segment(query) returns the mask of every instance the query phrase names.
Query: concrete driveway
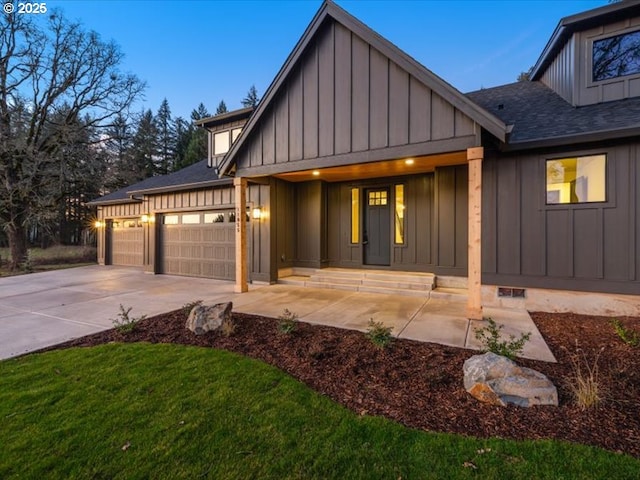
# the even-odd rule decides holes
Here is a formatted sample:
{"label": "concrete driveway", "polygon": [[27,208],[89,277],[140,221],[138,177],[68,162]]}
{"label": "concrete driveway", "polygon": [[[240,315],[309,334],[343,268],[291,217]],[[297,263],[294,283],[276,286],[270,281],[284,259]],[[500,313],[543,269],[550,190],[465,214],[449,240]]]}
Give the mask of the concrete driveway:
{"label": "concrete driveway", "polygon": [[[232,282],[179,276],[146,274],[138,268],[103,266],[89,266],[0,279],[0,359],[12,357],[113,327],[113,319],[118,318],[119,306],[132,307],[130,317],[149,316],[174,310],[196,300],[209,304],[232,301],[234,311],[278,318],[286,308],[297,314],[301,321],[365,331],[371,318],[393,328],[393,335],[404,338],[474,349],[480,346],[474,335],[475,323],[466,318],[464,302],[428,295],[421,298],[284,285],[251,285],[248,293],[234,294]],[[522,356],[547,361],[556,361],[526,310],[485,309],[486,314],[505,327],[504,333],[516,336],[524,332],[532,332],[532,337],[525,347]]]}
{"label": "concrete driveway", "polygon": [[130,316],[153,315],[173,310],[195,300],[210,301],[218,297],[233,298],[233,284],[229,282],[178,276],[144,274],[139,268],[100,266],[96,265],[48,272],[0,278],[0,359],[14,356],[113,327],[112,320],[118,317],[120,303],[126,308],[132,307]]}

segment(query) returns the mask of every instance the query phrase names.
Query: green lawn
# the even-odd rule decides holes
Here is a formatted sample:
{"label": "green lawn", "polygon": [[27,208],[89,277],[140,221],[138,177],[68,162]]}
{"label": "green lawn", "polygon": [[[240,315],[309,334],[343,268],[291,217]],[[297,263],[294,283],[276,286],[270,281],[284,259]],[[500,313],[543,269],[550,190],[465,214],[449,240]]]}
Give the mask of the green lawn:
{"label": "green lawn", "polygon": [[[67,246],[57,245],[45,249],[39,248],[29,248],[29,260],[31,264],[31,269],[36,272],[81,266],[96,263],[96,248],[87,246]],[[18,274],[29,273],[26,268],[22,268],[13,272],[8,269],[8,263],[11,257],[10,252],[8,248],[0,248],[0,276],[16,275]]]}
{"label": "green lawn", "polygon": [[374,479],[455,478],[617,478],[637,478],[640,460],[584,446],[548,441],[525,442],[482,440],[413,430],[381,418],[358,416],[315,392],[273,367],[235,354],[208,349],[173,345],[111,344],[93,348],[49,352],[0,362],[0,478],[148,478],[273,479],[296,478]]}

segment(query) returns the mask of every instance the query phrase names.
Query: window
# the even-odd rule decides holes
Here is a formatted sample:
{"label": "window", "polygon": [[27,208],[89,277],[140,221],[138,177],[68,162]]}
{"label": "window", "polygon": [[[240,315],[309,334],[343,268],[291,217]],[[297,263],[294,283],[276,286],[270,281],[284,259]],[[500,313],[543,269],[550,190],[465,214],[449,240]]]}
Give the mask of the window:
{"label": "window", "polygon": [[165,215],[163,218],[163,224],[168,225],[177,225],[178,223],[178,215]]}
{"label": "window", "polygon": [[199,224],[200,222],[200,214],[184,214],[182,217],[182,223],[185,224]]}
{"label": "window", "polygon": [[214,155],[219,155],[224,154],[229,151],[230,143],[230,131],[222,131],[224,132],[214,133]]}
{"label": "window", "polygon": [[224,222],[224,214],[220,213],[205,213],[204,218],[204,223],[220,223]]}
{"label": "window", "polygon": [[400,184],[395,185],[395,236],[394,240],[396,244],[404,244],[404,213],[405,209],[404,198],[404,185]]}
{"label": "window", "polygon": [[368,200],[369,206],[382,206],[387,205],[387,190],[381,191],[370,191],[368,196],[369,202]]}
{"label": "window", "polygon": [[123,227],[126,228],[135,228],[139,226],[137,220],[124,220],[123,223]]}
{"label": "window", "polygon": [[359,188],[351,188],[351,243],[354,244],[359,243]]}
{"label": "window", "polygon": [[231,130],[231,143],[233,144],[236,140],[240,134],[242,130],[242,128],[235,128]]}
{"label": "window", "polygon": [[546,162],[546,204],[571,204],[606,201],[606,155],[593,155],[580,157],[548,160]]}
{"label": "window", "polygon": [[592,78],[594,82],[634,74],[640,73],[640,30],[618,35],[599,40],[593,42],[592,60],[593,60]]}

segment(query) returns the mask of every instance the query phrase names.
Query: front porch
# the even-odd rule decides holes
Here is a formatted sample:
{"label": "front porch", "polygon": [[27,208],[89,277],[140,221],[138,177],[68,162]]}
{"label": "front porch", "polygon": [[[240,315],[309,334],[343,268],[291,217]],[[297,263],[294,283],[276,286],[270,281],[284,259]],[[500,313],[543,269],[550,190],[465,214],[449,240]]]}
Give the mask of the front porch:
{"label": "front porch", "polygon": [[331,267],[319,269],[294,267],[279,270],[277,283],[280,284],[380,294],[410,296],[426,298],[440,298],[461,301],[468,301],[467,277],[438,276],[432,273],[370,269],[338,268]]}

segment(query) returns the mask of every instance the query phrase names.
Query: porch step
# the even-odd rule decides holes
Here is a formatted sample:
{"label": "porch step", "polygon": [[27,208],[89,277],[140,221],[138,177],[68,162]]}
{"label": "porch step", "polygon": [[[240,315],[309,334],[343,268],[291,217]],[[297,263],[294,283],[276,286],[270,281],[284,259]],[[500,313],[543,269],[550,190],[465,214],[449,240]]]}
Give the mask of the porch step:
{"label": "porch step", "polygon": [[279,279],[278,283],[321,288],[326,288],[384,294],[416,296],[428,296],[430,291],[435,288],[436,280],[435,275],[427,273],[415,272],[397,272],[382,270],[361,270],[330,268],[300,271],[294,270],[285,272],[293,274]]}
{"label": "porch step", "polygon": [[451,301],[466,301],[468,297],[468,290],[465,288],[443,287],[436,287],[430,294],[431,298],[436,298]]}

